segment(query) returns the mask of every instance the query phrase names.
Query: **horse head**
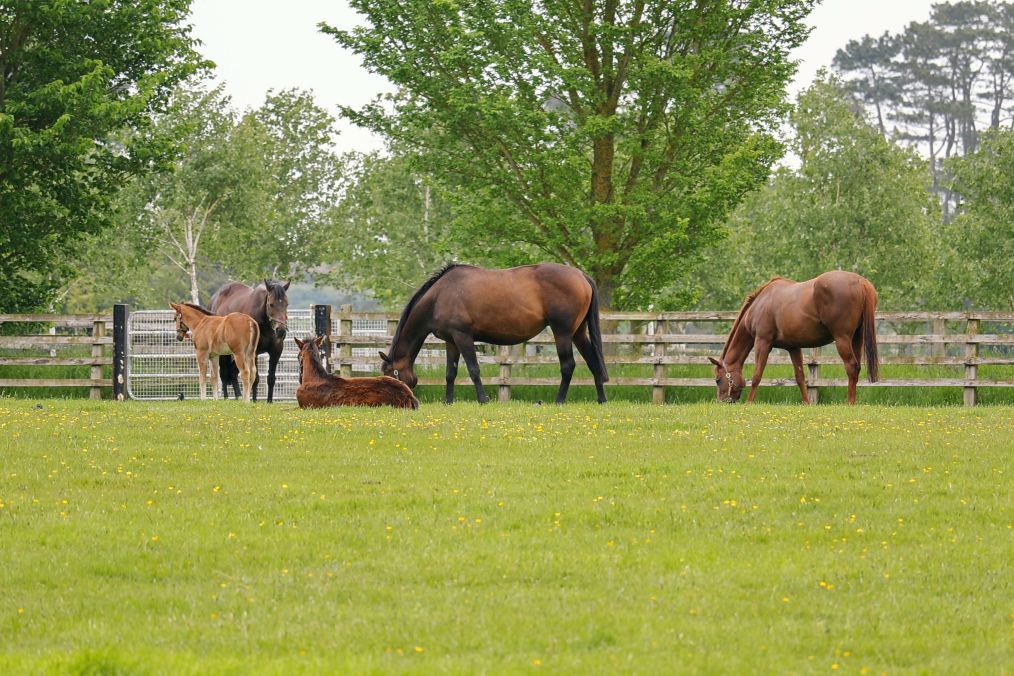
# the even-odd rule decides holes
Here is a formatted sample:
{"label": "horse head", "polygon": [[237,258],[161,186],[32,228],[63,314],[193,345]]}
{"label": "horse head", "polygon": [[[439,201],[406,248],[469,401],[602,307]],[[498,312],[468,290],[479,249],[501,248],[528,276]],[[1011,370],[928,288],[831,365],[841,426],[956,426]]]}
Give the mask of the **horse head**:
{"label": "horse head", "polygon": [[277,340],[284,340],[287,330],[287,315],[288,301],[286,293],[290,285],[290,281],[284,284],[270,279],[265,279],[264,283],[266,291],[265,298],[265,313]]}
{"label": "horse head", "polygon": [[319,350],[324,340],[324,336],[319,336],[315,339],[311,338],[304,340],[293,338],[298,348],[298,369],[299,377],[298,382],[302,385],[304,372],[304,356],[319,366],[323,371],[323,366]]}
{"label": "horse head", "polygon": [[414,389],[418,382],[418,379],[414,372],[412,366],[407,359],[401,359],[396,362],[392,361],[385,352],[379,352],[382,362],[381,370],[383,375],[397,379]]}
{"label": "horse head", "polygon": [[170,307],[175,311],[175,320],[176,336],[178,341],[182,341],[188,336],[190,331],[189,327],[185,324],[179,304],[169,303]]}
{"label": "horse head", "polygon": [[715,379],[717,387],[717,400],[726,403],[734,403],[738,402],[745,387],[745,381],[742,376],[741,369],[731,370],[726,366],[724,360],[719,360],[709,357],[709,361],[715,366]]}

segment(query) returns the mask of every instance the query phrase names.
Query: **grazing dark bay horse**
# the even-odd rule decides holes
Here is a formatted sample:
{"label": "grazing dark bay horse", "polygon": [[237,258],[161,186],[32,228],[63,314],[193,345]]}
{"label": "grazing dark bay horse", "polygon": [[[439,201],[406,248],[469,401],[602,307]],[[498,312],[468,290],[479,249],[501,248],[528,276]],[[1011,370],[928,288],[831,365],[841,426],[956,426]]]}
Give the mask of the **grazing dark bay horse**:
{"label": "grazing dark bay horse", "polygon": [[795,378],[805,404],[809,403],[802,362],[802,348],[823,346],[833,342],[844,363],[848,379],[848,403],[854,404],[863,350],[865,346],[869,382],[876,382],[880,374],[875,327],[877,293],[873,285],[862,276],[847,271],[831,271],[801,283],[778,277],[772,279],[747,296],[731,330],[720,359],[709,358],[714,365],[718,400],[730,402],[738,402],[745,384],[741,370],[751,350],[756,350],[756,361],[748,401],[754,400],[770,350],[775,347],[787,350],[794,366]]}
{"label": "grazing dark bay horse", "polygon": [[577,347],[593,374],[599,402],[605,402],[603,383],[609,380],[603,355],[596,284],[591,278],[576,268],[550,263],[506,269],[491,270],[460,264],[450,264],[431,276],[415,293],[404,308],[392,341],[389,354],[381,353],[383,374],[398,378],[414,388],[417,382],[413,367],[425,339],[431,333],[446,343],[446,403],[452,403],[459,358],[463,357],[480,402],[488,401],[482,384],[474,343],[478,341],[498,345],[514,345],[532,338],[548,326],[552,329],[561,366],[561,382],[556,399],[557,404],[565,401],[575,367],[573,347]]}
{"label": "grazing dark bay horse", "polygon": [[339,406],[366,406],[375,407],[387,405],[400,408],[418,409],[420,403],[407,385],[397,379],[385,376],[377,377],[345,378],[328,373],[323,366],[319,350],[323,338],[303,340],[294,339],[299,349],[300,384],[296,391],[296,397],[300,408],[319,408]]}
{"label": "grazing dark bay horse", "polygon": [[[287,315],[288,301],[286,293],[290,282],[284,284],[268,278],[263,283],[254,288],[238,282],[232,282],[220,287],[211,299],[210,308],[215,315],[224,315],[234,312],[242,312],[252,317],[260,326],[260,340],[257,347],[257,354],[267,353],[269,358],[267,381],[267,402],[272,403],[278,363],[283,351],[287,327]],[[232,385],[236,399],[241,395],[237,378],[238,372],[229,357],[221,357],[220,364],[223,392],[228,398],[228,386]],[[259,380],[259,373],[253,384],[252,400],[257,401],[257,387]]]}
{"label": "grazing dark bay horse", "polygon": [[209,358],[211,365],[213,398],[218,399],[218,379],[219,363],[216,357],[223,355],[233,355],[243,382],[245,401],[250,401],[250,394],[256,374],[256,348],[260,335],[259,326],[251,317],[242,313],[231,313],[225,316],[216,316],[203,307],[190,303],[170,304],[175,313],[177,340],[181,341],[190,333],[195,349],[199,375],[199,393],[202,400],[206,398],[206,387]]}

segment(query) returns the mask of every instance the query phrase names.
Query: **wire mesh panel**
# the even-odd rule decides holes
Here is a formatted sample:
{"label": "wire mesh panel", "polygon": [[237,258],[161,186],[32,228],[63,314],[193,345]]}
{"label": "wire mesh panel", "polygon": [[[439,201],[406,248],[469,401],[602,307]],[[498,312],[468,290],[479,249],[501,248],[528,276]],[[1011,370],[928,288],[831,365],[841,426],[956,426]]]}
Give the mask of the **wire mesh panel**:
{"label": "wire mesh panel", "polygon": [[[352,347],[352,355],[355,361],[352,366],[352,371],[368,373],[380,371],[380,363],[377,357],[377,349],[368,347]],[[386,336],[388,323],[385,319],[358,319],[352,321],[352,335],[357,336]],[[340,331],[339,323],[341,318],[333,317],[332,322],[332,338],[338,336]]]}
{"label": "wire mesh panel", "polygon": [[[197,363],[192,341],[176,341],[174,314],[170,309],[132,312],[128,319],[129,362],[127,392],[131,398],[142,400],[166,400],[184,398],[188,399],[199,398]],[[310,310],[290,310],[288,314],[288,330],[283,353],[276,371],[276,382],[273,396],[274,400],[294,400],[298,381],[298,352],[293,337],[313,335],[313,318]],[[266,400],[268,360],[266,353],[258,356],[257,368],[260,379],[257,399]]]}

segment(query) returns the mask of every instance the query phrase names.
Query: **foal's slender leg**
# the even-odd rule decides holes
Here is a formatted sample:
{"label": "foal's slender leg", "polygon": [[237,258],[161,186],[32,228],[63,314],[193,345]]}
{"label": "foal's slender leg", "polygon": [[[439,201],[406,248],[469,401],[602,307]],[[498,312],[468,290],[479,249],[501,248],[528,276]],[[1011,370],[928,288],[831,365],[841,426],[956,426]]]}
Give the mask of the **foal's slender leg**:
{"label": "foal's slender leg", "polygon": [[206,399],[206,385],[208,366],[208,355],[198,352],[197,356],[199,384],[199,393],[201,401]]}
{"label": "foal's slender leg", "polygon": [[553,330],[555,342],[561,369],[561,382],[556,399],[557,404],[565,403],[569,387],[576,365],[573,354],[573,336],[565,329],[558,329],[554,327]]}
{"label": "foal's slender leg", "polygon": [[604,375],[600,370],[596,353],[587,331],[586,325],[582,325],[573,336],[573,342],[584,359],[592,373],[594,380],[597,393],[598,403],[605,403],[606,399],[604,391]]}
{"label": "foal's slender leg", "polygon": [[794,369],[795,379],[801,393],[803,403],[808,405],[810,402],[803,369],[802,352],[801,348],[793,348],[788,350]]}
{"label": "foal's slender leg", "polygon": [[480,368],[477,359],[474,343],[474,339],[471,335],[459,332],[455,332],[452,337],[461,356],[464,360],[471,379],[475,387],[478,401],[485,404],[488,400],[480,378]]}
{"label": "foal's slender leg", "polygon": [[[213,399],[219,399],[219,389],[221,386],[219,379],[219,370],[220,364],[218,360],[213,357],[209,360],[211,367],[211,374],[212,396]],[[222,389],[224,393],[224,387]]]}
{"label": "foal's slender leg", "polygon": [[859,360],[852,348],[851,336],[847,335],[835,336],[835,346],[844,363],[845,368],[848,379],[848,391],[847,400],[850,405],[855,403],[857,383],[860,369],[860,365]]}
{"label": "foal's slender leg", "polygon": [[446,381],[445,404],[451,404],[454,400],[454,396],[455,380],[457,375],[460,352],[456,344],[452,341],[446,341]]}
{"label": "foal's slender leg", "polygon": [[751,390],[748,397],[748,403],[752,403],[755,398],[771,348],[771,342],[763,339],[755,339],[754,347],[756,356],[755,367],[751,382]]}

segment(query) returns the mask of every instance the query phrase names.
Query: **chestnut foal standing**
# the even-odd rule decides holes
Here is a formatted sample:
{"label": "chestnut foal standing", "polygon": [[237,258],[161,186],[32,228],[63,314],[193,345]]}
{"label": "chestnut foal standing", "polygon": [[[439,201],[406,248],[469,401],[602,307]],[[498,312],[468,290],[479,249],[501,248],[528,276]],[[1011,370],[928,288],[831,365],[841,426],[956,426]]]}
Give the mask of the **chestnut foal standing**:
{"label": "chestnut foal standing", "polygon": [[251,401],[252,385],[256,377],[256,350],[260,335],[259,325],[248,315],[236,312],[223,316],[213,315],[209,310],[191,303],[169,303],[175,313],[177,340],[182,341],[189,331],[194,344],[198,366],[200,399],[205,399],[209,357],[211,364],[213,398],[219,398],[219,356],[233,354],[242,381],[244,401]]}
{"label": "chestnut foal standing", "polygon": [[386,405],[394,407],[417,409],[420,403],[406,384],[394,378],[385,376],[371,377],[345,378],[328,373],[322,363],[319,350],[323,337],[317,339],[295,340],[299,350],[300,384],[296,391],[296,397],[300,408],[319,408],[341,406],[365,406],[376,407]]}

